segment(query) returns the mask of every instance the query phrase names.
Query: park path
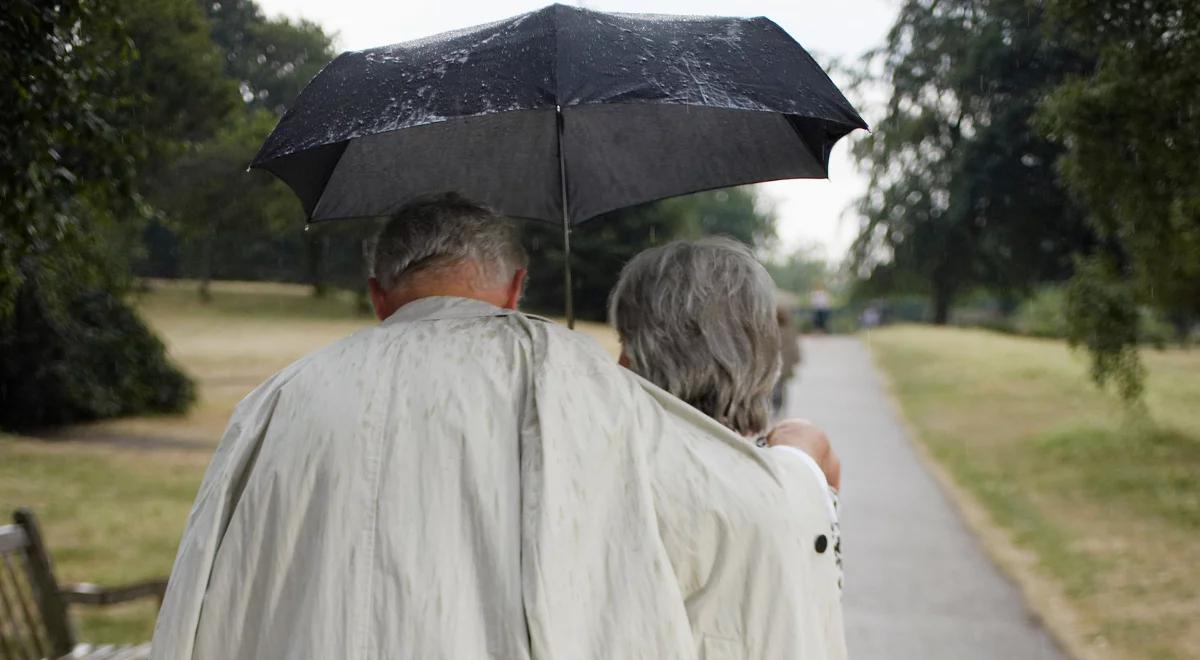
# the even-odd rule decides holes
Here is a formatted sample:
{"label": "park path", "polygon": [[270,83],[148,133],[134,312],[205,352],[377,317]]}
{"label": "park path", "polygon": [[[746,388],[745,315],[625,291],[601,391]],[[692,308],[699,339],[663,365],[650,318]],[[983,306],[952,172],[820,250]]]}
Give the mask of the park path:
{"label": "park path", "polygon": [[809,418],[828,432],[843,463],[843,493],[840,499],[845,576],[844,604],[850,660],[1025,660],[1065,658],[1050,637],[1026,608],[1016,587],[997,569],[916,454],[872,364],[867,347],[858,339],[847,337],[805,337],[801,371],[789,388],[787,415]]}

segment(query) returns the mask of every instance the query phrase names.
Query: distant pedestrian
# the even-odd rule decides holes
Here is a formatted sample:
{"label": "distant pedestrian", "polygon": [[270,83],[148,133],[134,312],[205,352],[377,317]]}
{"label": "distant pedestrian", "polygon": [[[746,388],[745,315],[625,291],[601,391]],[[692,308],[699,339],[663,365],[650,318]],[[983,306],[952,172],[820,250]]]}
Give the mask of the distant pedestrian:
{"label": "distant pedestrian", "polygon": [[810,303],[813,315],[813,323],[815,331],[827,334],[829,333],[830,301],[830,297],[827,291],[822,286],[818,286],[811,294],[810,299]]}
{"label": "distant pedestrian", "polygon": [[785,412],[787,387],[802,359],[799,334],[792,318],[794,310],[780,302],[777,306],[777,321],[779,326],[781,342],[780,346],[781,368],[780,373],[772,394],[772,405],[773,413],[777,418]]}
{"label": "distant pedestrian", "polygon": [[882,324],[882,311],[877,303],[871,302],[862,312],[860,316],[860,325],[864,328],[869,329],[877,327]]}

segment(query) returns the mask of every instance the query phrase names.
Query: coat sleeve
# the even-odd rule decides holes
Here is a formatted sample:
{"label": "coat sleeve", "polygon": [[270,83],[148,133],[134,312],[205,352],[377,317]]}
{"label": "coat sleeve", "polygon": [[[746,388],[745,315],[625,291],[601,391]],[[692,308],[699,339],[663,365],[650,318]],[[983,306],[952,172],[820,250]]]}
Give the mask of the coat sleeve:
{"label": "coat sleeve", "polygon": [[207,470],[187,521],[155,628],[150,657],[154,660],[183,660],[192,658],[196,632],[213,561],[254,463],[279,398],[280,389],[302,364],[297,363],[275,375],[246,397],[237,407]]}
{"label": "coat sleeve", "polygon": [[[665,431],[657,435],[651,461],[656,467],[655,485],[660,533],[670,555],[702,657],[789,658],[800,660],[839,660],[845,657],[839,584],[840,568],[830,550],[834,528],[824,480],[804,459],[784,451],[762,449],[650,383],[642,381],[643,390],[657,401]],[[815,541],[825,535],[825,544]]]}
{"label": "coat sleeve", "polygon": [[816,583],[809,592],[814,600],[812,611],[822,648],[823,657],[829,660],[843,660],[847,657],[841,596],[842,590],[841,542],[836,503],[832,497],[827,483],[812,459],[802,458],[789,451],[777,450],[770,452],[777,469],[783,476],[784,505],[796,511],[811,509],[813,500],[820,499],[829,518],[814,517],[828,525],[826,552],[820,557],[823,561],[814,572]]}

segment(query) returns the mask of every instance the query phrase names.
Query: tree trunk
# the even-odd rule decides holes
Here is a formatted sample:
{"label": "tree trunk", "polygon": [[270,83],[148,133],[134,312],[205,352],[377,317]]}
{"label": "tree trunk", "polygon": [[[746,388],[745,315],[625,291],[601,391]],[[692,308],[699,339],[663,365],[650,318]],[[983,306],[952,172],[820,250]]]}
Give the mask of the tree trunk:
{"label": "tree trunk", "polygon": [[934,318],[933,320],[935,325],[947,325],[949,320],[949,299],[935,294],[934,299]]}
{"label": "tree trunk", "polygon": [[949,321],[951,307],[954,295],[953,287],[945,282],[939,282],[935,280],[933,287],[933,298],[934,316],[933,321],[935,325],[947,325]]}
{"label": "tree trunk", "polygon": [[327,293],[327,287],[324,281],[323,263],[327,245],[325,237],[308,235],[307,240],[308,261],[310,282],[312,287],[312,297],[317,298],[323,298]]}
{"label": "tree trunk", "polygon": [[1172,326],[1175,334],[1176,341],[1181,348],[1188,348],[1190,343],[1190,336],[1194,321],[1193,317],[1184,311],[1166,315],[1169,322]]}
{"label": "tree trunk", "polygon": [[368,294],[366,286],[361,286],[356,291],[355,300],[357,313],[361,315],[370,315],[373,311],[373,309]]}
{"label": "tree trunk", "polygon": [[213,270],[215,236],[217,227],[215,222],[210,222],[202,241],[201,266],[199,296],[202,303],[209,303],[212,299],[210,288]]}

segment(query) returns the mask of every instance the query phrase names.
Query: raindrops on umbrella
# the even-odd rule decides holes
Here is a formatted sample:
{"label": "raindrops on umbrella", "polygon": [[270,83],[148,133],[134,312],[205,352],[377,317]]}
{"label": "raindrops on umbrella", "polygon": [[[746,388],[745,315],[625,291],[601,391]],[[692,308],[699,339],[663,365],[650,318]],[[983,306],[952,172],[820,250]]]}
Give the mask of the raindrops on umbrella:
{"label": "raindrops on umbrella", "polygon": [[612,210],[677,195],[733,185],[781,179],[826,177],[830,150],[841,137],[866,124],[811,56],[776,24],[766,19],[604,13],[554,4],[513,18],[384,47],[341,54],[310,82],[263,145],[252,166],[274,172],[296,192],[311,222],[386,215],[419,196],[454,190],[510,216],[563,224],[568,259],[570,227]]}

